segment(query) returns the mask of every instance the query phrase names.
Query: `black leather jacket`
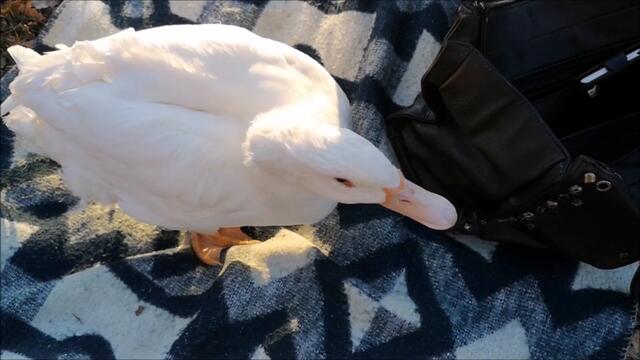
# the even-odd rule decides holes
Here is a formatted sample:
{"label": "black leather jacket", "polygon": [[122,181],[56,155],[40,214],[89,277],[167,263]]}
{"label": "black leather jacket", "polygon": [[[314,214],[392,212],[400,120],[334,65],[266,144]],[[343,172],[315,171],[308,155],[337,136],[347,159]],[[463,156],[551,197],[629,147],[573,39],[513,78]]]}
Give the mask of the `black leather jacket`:
{"label": "black leather jacket", "polygon": [[[568,2],[560,1],[501,0],[463,3],[436,59],[422,79],[422,91],[411,106],[387,117],[387,132],[401,166],[409,179],[452,200],[460,214],[456,230],[496,241],[512,242],[554,249],[601,268],[619,267],[640,259],[640,59],[630,55],[640,44],[640,4],[637,0]],[[606,75],[595,76],[603,67]]]}

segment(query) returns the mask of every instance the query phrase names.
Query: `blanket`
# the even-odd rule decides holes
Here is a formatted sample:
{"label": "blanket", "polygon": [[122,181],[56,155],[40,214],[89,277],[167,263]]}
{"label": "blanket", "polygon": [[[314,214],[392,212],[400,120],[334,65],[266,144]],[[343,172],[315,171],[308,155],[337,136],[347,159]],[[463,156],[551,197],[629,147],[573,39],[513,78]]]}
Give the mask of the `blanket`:
{"label": "blanket", "polygon": [[[141,223],[121,212],[92,203],[82,208],[60,178],[60,166],[51,160],[25,151],[24,140],[16,137],[2,124],[0,130],[1,208],[1,358],[187,359],[192,358],[272,359],[361,358],[444,358],[473,359],[622,358],[631,335],[633,305],[627,287],[638,264],[606,272],[549,252],[432,231],[376,205],[341,205],[321,223],[282,228],[270,227],[245,229],[262,244],[228,250],[223,266],[204,266],[195,259],[182,233]],[[177,23],[224,23],[245,27],[262,36],[289,44],[316,59],[334,76],[351,101],[354,129],[393,159],[383,128],[384,116],[412,102],[419,90],[420,78],[434,58],[457,8],[456,1],[370,1],[366,0],[246,1],[66,1],[59,6],[34,47],[40,52],[79,40],[94,39],[131,27],[138,29]],[[2,77],[3,99],[16,69]]]}

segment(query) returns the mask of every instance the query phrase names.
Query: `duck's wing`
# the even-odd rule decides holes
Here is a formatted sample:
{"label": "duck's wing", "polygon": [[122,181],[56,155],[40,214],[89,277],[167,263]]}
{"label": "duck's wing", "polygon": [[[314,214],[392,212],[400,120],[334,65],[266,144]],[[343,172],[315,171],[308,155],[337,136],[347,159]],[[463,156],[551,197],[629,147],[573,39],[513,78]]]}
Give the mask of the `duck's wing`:
{"label": "duck's wing", "polygon": [[19,64],[20,74],[11,84],[11,96],[3,108],[3,113],[20,103],[20,95],[45,86],[60,92],[95,82],[110,83],[113,91],[128,99],[176,105],[189,109],[224,115],[235,120],[250,121],[256,114],[298,101],[321,97],[325,111],[337,111],[336,118],[343,117],[348,111],[348,100],[335,81],[323,67],[307,55],[282,43],[260,37],[241,27],[216,24],[202,25],[181,25],[167,26],[138,31],[128,29],[98,40],[76,42],[71,48],[65,47],[42,56],[21,47],[11,47],[9,51]]}
{"label": "duck's wing", "polygon": [[[22,105],[4,119],[8,126],[25,136],[40,149],[62,165],[65,179],[76,194],[107,203],[129,202],[127,212],[145,221],[158,224],[166,224],[165,219],[155,218],[154,206],[159,200],[170,203],[175,213],[165,215],[174,222],[186,214],[190,214],[198,207],[216,206],[233,208],[233,204],[227,204],[230,183],[242,187],[242,180],[226,181],[235,178],[242,162],[239,146],[240,142],[236,123],[223,117],[171,105],[135,101],[123,98],[113,92],[109,84],[98,82],[57,93],[47,87],[22,95]],[[150,208],[152,214],[138,213]],[[131,211],[135,205],[141,209]]]}
{"label": "duck's wing", "polygon": [[219,114],[228,114],[238,119],[244,115],[252,116],[262,111],[287,104],[312,94],[334,97],[337,101],[341,91],[333,79],[323,67],[307,55],[282,43],[263,38],[240,27],[216,24],[203,25],[180,25],[159,27],[136,32],[130,29],[99,40],[76,43],[70,50],[74,66],[84,68],[82,77],[94,81],[108,81],[120,93],[129,98],[176,105],[191,109]]}
{"label": "duck's wing", "polygon": [[[251,116],[260,112],[316,95],[331,98],[337,103],[346,99],[336,82],[320,64],[305,54],[282,43],[261,37],[243,28],[226,25],[213,24],[209,25],[185,25],[161,27],[141,31],[132,36],[119,38],[110,44],[113,54],[118,54],[113,63],[121,75],[119,83],[125,90],[144,87],[158,90],[144,93],[149,99],[215,113],[234,114],[237,118],[245,113]],[[155,70],[143,73],[143,68]],[[162,76],[149,76],[152,72]],[[173,92],[162,91],[168,88]]]}

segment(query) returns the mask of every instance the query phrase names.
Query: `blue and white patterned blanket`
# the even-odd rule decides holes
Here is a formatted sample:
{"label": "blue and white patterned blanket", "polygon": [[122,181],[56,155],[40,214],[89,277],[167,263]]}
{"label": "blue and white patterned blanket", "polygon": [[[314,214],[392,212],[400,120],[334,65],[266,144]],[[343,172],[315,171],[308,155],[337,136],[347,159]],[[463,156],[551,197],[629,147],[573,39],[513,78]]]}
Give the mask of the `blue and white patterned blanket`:
{"label": "blue and white patterned blanket", "polygon": [[[231,358],[235,359],[316,358],[622,358],[632,329],[632,305],[627,288],[637,264],[613,271],[601,271],[546,252],[436,233],[377,206],[342,205],[321,223],[284,229],[264,228],[247,230],[265,243],[228,252],[224,268],[202,266],[183,243],[184,235],[137,222],[119,211],[94,205],[81,209],[60,178],[57,163],[29,153],[2,123],[0,137],[1,235],[1,358],[17,358]],[[141,28],[178,23],[222,23],[238,25],[295,47],[317,59],[334,75],[351,100],[355,130],[393,157],[383,131],[383,116],[411,102],[419,90],[419,79],[433,59],[458,5],[452,1],[183,1],[66,1],[59,7],[35,47],[44,52],[59,43],[70,45],[76,40],[94,39],[128,27]],[[16,70],[2,77],[3,99]]]}

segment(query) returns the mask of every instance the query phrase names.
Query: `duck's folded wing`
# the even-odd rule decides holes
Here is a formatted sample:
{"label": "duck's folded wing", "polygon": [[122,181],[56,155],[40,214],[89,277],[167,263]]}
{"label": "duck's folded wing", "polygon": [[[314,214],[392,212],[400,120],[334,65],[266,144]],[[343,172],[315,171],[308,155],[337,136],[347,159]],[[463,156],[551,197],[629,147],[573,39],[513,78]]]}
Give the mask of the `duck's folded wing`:
{"label": "duck's folded wing", "polygon": [[78,177],[69,181],[72,185],[81,181],[101,182],[102,191],[116,192],[105,197],[119,199],[119,192],[142,193],[176,199],[186,203],[215,202],[217,199],[206,199],[216,194],[207,193],[206,188],[215,187],[215,173],[223,171],[236,161],[240,164],[238,147],[240,143],[233,123],[226,119],[208,113],[195,111],[171,105],[134,101],[122,98],[113,92],[110,83],[97,82],[59,93],[47,88],[21,95],[22,107],[32,111],[33,116],[26,118],[18,112],[7,117],[7,125],[12,128],[23,122],[29,122],[33,131],[26,136],[47,154],[63,165],[63,170]]}
{"label": "duck's folded wing", "polygon": [[227,25],[211,24],[207,25],[183,25],[167,26],[139,31],[128,29],[98,40],[77,42],[70,48],[64,48],[41,56],[17,45],[8,50],[20,65],[20,75],[9,85],[12,95],[2,107],[3,113],[20,103],[20,96],[45,87],[61,92],[97,82],[109,83],[113,92],[124,98],[144,102],[151,102],[175,105],[187,109],[227,116],[236,121],[251,121],[256,114],[303,99],[320,96],[331,104],[338,105],[343,110],[348,107],[348,101],[333,79],[322,66],[303,53],[284,44],[257,36],[245,29]]}
{"label": "duck's folded wing", "polygon": [[208,25],[182,25],[161,27],[135,32],[131,31],[87,44],[95,50],[83,49],[91,61],[105,65],[105,79],[113,83],[117,90],[129,97],[136,97],[144,100],[178,105],[187,108],[219,114],[234,114],[234,118],[242,118],[292,101],[297,97],[308,92],[319,92],[326,88],[327,95],[337,97],[337,85],[323,67],[306,55],[281,43],[260,37],[245,29],[233,26],[212,24]]}

